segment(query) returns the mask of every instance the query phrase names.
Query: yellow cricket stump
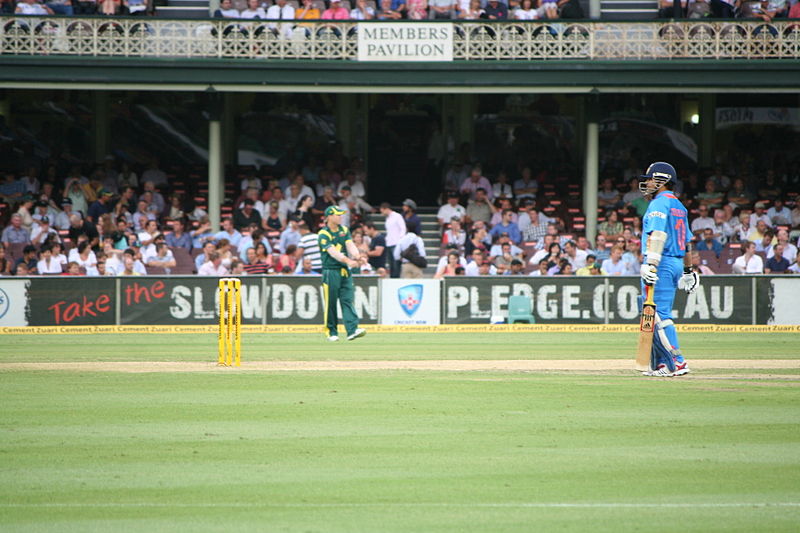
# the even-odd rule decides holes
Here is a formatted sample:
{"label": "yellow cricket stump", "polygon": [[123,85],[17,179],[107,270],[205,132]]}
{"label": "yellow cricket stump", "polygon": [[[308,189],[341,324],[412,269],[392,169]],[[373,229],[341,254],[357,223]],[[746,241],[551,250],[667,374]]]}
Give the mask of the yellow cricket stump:
{"label": "yellow cricket stump", "polygon": [[220,278],[218,286],[219,305],[218,358],[218,364],[224,366],[241,366],[241,280],[237,278]]}

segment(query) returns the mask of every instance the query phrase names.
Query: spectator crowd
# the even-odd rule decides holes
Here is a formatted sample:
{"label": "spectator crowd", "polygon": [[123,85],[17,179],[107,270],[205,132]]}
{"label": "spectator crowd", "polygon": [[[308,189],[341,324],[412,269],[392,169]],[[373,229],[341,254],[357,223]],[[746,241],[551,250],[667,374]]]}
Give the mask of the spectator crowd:
{"label": "spectator crowd", "polygon": [[[198,274],[203,275],[318,274],[321,266],[317,238],[326,207],[335,205],[346,211],[342,223],[350,227],[360,255],[355,273],[396,277],[467,275],[638,275],[642,249],[641,218],[648,206],[638,189],[637,171],[627,172],[628,182],[607,176],[597,193],[600,210],[596,238],[591,242],[585,237],[586,217],[577,183],[559,191],[547,172],[524,166],[487,177],[479,164],[453,164],[442,179],[446,185],[436,212],[436,230],[424,230],[416,201],[408,197],[397,210],[387,202],[374,207],[365,200],[367,177],[360,159],[329,160],[320,167],[313,158],[277,177],[245,167],[227,185],[228,202],[220,228],[211,227],[201,190],[192,198],[186,182],[162,170],[156,158],[138,172],[110,156],[85,176],[83,167],[75,165],[61,176],[54,165],[42,170],[33,165],[21,173],[6,171],[0,184],[0,220],[4,225],[0,239],[0,275],[87,275]],[[729,178],[720,167],[706,173],[688,172],[675,183],[675,192],[689,208],[695,243],[692,261],[699,273],[799,273],[797,248],[800,231],[800,206],[794,181],[771,170],[761,179]],[[424,239],[439,244],[439,257],[429,259]]]}

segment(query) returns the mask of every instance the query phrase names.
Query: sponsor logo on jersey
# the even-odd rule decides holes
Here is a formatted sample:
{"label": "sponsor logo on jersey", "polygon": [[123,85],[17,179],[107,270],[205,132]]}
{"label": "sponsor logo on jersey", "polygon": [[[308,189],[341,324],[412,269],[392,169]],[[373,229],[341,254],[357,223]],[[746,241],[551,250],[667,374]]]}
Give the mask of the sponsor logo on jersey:
{"label": "sponsor logo on jersey", "polygon": [[657,218],[666,219],[666,214],[662,212],[658,211],[653,211],[646,215],[650,218]]}

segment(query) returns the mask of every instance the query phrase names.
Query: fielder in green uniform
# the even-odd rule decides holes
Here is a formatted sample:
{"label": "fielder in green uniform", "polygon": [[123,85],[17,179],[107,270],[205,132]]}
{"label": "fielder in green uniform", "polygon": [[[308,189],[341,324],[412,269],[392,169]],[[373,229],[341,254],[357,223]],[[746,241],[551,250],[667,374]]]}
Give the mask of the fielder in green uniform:
{"label": "fielder in green uniform", "polygon": [[345,328],[348,340],[353,340],[365,335],[366,331],[358,326],[358,319],[354,306],[354,286],[350,269],[359,266],[358,261],[350,257],[359,257],[359,252],[352,239],[348,228],[339,224],[345,211],[335,206],[330,206],[325,210],[326,226],[318,232],[318,241],[322,263],[322,283],[324,298],[324,315],[325,325],[328,331],[328,341],[339,341],[338,328],[337,303],[341,303]]}

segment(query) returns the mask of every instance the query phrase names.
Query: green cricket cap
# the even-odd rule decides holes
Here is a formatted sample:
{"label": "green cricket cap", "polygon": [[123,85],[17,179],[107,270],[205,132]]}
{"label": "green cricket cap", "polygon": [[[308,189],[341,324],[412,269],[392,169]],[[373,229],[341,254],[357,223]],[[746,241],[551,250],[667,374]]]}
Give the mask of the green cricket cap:
{"label": "green cricket cap", "polygon": [[332,205],[332,206],[327,207],[324,213],[325,216],[336,215],[341,215],[346,213],[346,211],[336,206]]}

